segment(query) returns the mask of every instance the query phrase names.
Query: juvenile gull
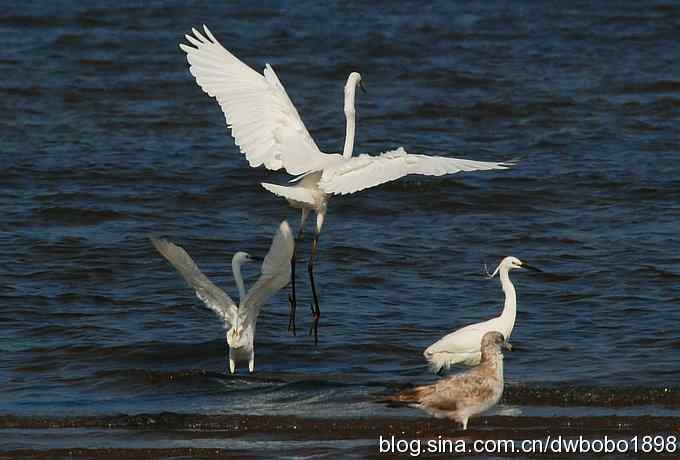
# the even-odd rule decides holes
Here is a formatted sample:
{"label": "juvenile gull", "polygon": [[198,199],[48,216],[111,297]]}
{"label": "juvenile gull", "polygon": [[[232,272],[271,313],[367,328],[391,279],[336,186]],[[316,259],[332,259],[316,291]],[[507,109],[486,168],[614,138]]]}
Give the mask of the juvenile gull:
{"label": "juvenile gull", "polygon": [[251,374],[254,370],[254,341],[256,322],[262,305],[279,290],[290,282],[290,262],[294,248],[294,240],[287,221],[282,221],[262,265],[260,277],[247,293],[241,274],[241,265],[254,259],[246,252],[237,252],[232,259],[232,271],[239,292],[240,302],[238,307],[225,292],[213,284],[200,270],[184,249],[166,240],[151,238],[153,245],[177,270],[191,287],[195,290],[197,296],[224,321],[229,349],[229,372],[234,373],[239,362],[247,361]]}
{"label": "juvenile gull", "polygon": [[[318,342],[319,302],[313,272],[319,236],[323,225],[330,196],[350,194],[413,174],[435,176],[468,171],[506,169],[511,163],[491,162],[407,153],[402,147],[376,155],[353,155],[355,136],[355,98],[357,86],[363,90],[361,74],[351,71],[344,88],[344,105],[346,135],[342,153],[324,153],[318,148],[272,67],[267,63],[262,74],[254,70],[225,49],[205,25],[202,32],[192,28],[192,33],[185,36],[188,44],[180,43],[180,48],[186,53],[191,73],[202,90],[218,101],[236,143],[252,167],[263,166],[271,170],[284,169],[288,174],[296,176],[291,182],[299,181],[295,185],[260,184],[268,191],[287,200],[290,205],[301,210],[300,239],[307,218],[312,211],[316,214],[316,224],[308,268],[314,303],[312,307],[314,338]],[[294,256],[293,261],[292,289],[290,297],[291,313],[289,327],[295,334],[295,311],[296,301]]]}
{"label": "juvenile gull", "polygon": [[499,348],[511,349],[510,345],[499,331],[491,331],[484,335],[481,342],[481,359],[479,365],[465,372],[442,379],[435,383],[406,390],[396,395],[388,397],[384,401],[391,405],[407,405],[421,409],[438,418],[447,418],[462,424],[463,430],[467,429],[468,419],[493,407],[501,399],[504,384],[503,373],[503,356]]}
{"label": "juvenile gull", "polygon": [[509,277],[509,271],[513,269],[522,268],[540,271],[536,268],[530,266],[515,257],[510,256],[503,259],[490,278],[500,273],[501,284],[505,295],[505,304],[501,315],[486,321],[466,326],[447,335],[428,347],[423,354],[434,373],[439,373],[455,364],[461,364],[470,366],[478,364],[481,358],[480,345],[482,337],[489,331],[499,331],[505,338],[509,339],[513,329],[516,317],[516,293],[513,285]]}

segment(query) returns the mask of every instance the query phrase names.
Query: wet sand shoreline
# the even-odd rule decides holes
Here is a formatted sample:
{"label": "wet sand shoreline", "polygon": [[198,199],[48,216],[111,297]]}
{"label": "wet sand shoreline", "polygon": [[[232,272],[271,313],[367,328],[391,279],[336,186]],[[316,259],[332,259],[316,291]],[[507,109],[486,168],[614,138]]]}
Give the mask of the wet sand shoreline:
{"label": "wet sand shoreline", "polygon": [[[63,432],[65,439],[89,439],[89,441],[67,447],[55,444],[55,448],[5,448],[0,451],[0,458],[44,459],[49,458],[93,459],[214,458],[269,458],[270,451],[257,447],[262,443],[296,446],[295,451],[300,454],[310,449],[321,452],[327,449],[334,450],[336,443],[351,444],[350,452],[364,456],[378,455],[378,438],[394,436],[398,439],[462,439],[469,443],[478,440],[511,440],[542,439],[561,435],[566,438],[602,439],[606,435],[611,439],[629,439],[634,436],[655,435],[669,435],[680,432],[680,417],[640,416],[529,417],[495,416],[482,417],[472,420],[468,431],[462,431],[449,421],[420,417],[380,417],[333,419],[275,416],[179,414],[173,413],[122,415],[106,417],[79,417],[57,418],[0,416],[0,439],[11,433],[26,440],[26,436],[48,436],[56,441]],[[252,449],[242,448],[252,444]]]}
{"label": "wet sand shoreline", "polygon": [[[218,431],[226,435],[235,436],[254,434],[309,436],[314,439],[357,438],[374,435],[399,433],[400,435],[415,437],[458,432],[454,424],[448,420],[423,417],[371,417],[338,419],[308,418],[293,416],[223,415],[159,413],[155,414],[121,415],[97,417],[44,418],[40,417],[0,416],[0,431],[8,429],[54,429],[93,428],[134,430],[172,431],[177,430]],[[647,433],[680,430],[680,417],[647,415],[635,416],[621,416],[543,417],[494,415],[472,419],[468,433],[485,432],[493,427],[495,433],[510,434],[516,432],[539,432],[542,426],[545,433],[559,429],[566,434],[608,431]]]}

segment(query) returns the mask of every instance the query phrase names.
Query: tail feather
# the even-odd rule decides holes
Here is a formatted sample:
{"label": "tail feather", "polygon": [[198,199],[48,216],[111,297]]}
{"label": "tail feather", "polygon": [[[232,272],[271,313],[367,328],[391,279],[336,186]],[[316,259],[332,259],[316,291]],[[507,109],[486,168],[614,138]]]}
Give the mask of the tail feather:
{"label": "tail feather", "polygon": [[420,403],[424,397],[432,393],[433,389],[431,385],[426,385],[400,391],[400,392],[393,395],[388,395],[377,402],[385,404],[389,407],[401,407]]}
{"label": "tail feather", "polygon": [[445,371],[449,370],[452,364],[452,357],[445,353],[439,353],[431,352],[428,348],[423,354],[425,358],[428,362],[430,368],[433,373],[440,375]]}
{"label": "tail feather", "polygon": [[377,401],[378,403],[386,405],[386,407],[391,408],[398,408],[402,407],[407,406],[410,404],[402,401],[401,401],[394,397],[389,396]]}
{"label": "tail feather", "polygon": [[303,187],[287,186],[283,186],[267,183],[261,183],[261,186],[270,192],[278,196],[285,198],[290,201],[294,201],[305,204],[310,206],[314,206],[316,202],[315,203],[314,195],[307,189]]}

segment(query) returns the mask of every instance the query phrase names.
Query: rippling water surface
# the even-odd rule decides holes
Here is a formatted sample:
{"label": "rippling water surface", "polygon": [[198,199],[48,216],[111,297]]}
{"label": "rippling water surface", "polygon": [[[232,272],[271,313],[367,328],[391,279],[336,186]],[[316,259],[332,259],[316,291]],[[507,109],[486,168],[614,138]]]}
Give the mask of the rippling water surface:
{"label": "rippling water surface", "polygon": [[[583,1],[558,7],[531,2],[469,4],[332,2],[287,2],[266,6],[165,2],[89,3],[74,7],[69,1],[0,11],[3,50],[0,59],[0,159],[0,260],[4,273],[0,291],[0,413],[55,416],[173,411],[206,414],[286,414],[337,417],[388,413],[368,401],[387,386],[431,379],[420,351],[453,328],[495,315],[504,302],[499,283],[479,276],[483,261],[492,266],[512,254],[545,270],[544,274],[512,272],[520,306],[513,341],[519,351],[505,357],[508,388],[582,388],[595,392],[651,392],[680,386],[680,264],[678,231],[680,184],[678,123],[680,116],[680,6],[663,2],[634,2],[598,7]],[[266,307],[258,325],[256,347],[257,377],[224,375],[227,351],[222,326],[148,243],[148,235],[163,235],[184,246],[211,278],[236,296],[229,268],[231,254],[239,249],[263,256],[278,222],[285,217],[297,226],[298,213],[257,185],[263,180],[285,183],[286,175],[249,167],[226,132],[220,107],[197,87],[178,44],[192,26],[206,23],[229,50],[258,70],[271,62],[322,151],[341,151],[344,136],[342,89],[349,71],[361,71],[369,93],[358,95],[357,152],[378,152],[403,145],[408,151],[494,161],[522,158],[513,170],[433,178],[411,177],[351,196],[333,198],[321,240],[317,274],[322,306],[321,341],[316,348],[308,335],[310,291],[302,275],[298,337],[287,334],[287,302],[282,292]],[[507,403],[532,406],[530,396]],[[252,284],[258,271],[252,266],[245,273]],[[299,246],[306,261],[310,241]]]}

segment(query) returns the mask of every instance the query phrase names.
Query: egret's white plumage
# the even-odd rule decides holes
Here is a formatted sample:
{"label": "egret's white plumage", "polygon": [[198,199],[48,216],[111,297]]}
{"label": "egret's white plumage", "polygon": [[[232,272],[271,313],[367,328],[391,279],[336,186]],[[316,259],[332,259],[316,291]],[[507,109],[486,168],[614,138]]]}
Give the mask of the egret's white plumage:
{"label": "egret's white plumage", "polygon": [[509,277],[509,271],[518,268],[525,268],[536,269],[524,263],[515,257],[510,256],[503,259],[492,275],[500,274],[501,283],[505,296],[505,303],[501,315],[486,321],[466,326],[447,335],[428,347],[423,354],[434,372],[439,372],[456,364],[461,364],[470,366],[478,364],[480,360],[480,344],[483,336],[490,331],[498,331],[508,340],[515,325],[517,303],[515,289]]}
{"label": "egret's white plumage", "polygon": [[[346,137],[342,154],[328,154],[321,151],[313,140],[272,67],[267,64],[262,75],[238,59],[222,46],[205,25],[202,32],[192,28],[193,35],[185,35],[189,45],[180,43],[180,48],[186,53],[191,73],[204,91],[218,101],[237,145],[253,168],[262,165],[271,170],[285,169],[290,175],[303,176],[295,185],[286,186],[263,183],[263,187],[276,195],[286,198],[292,206],[302,210],[302,226],[311,210],[317,215],[313,248],[309,269],[315,304],[315,330],[319,315],[318,302],[313,277],[313,261],[319,234],[323,225],[329,196],[336,194],[349,194],[412,174],[437,176],[465,171],[499,169],[506,169],[510,163],[488,162],[409,154],[402,147],[374,156],[363,154],[352,158],[355,135],[355,99],[357,86],[361,87],[361,75],[355,71],[350,74],[344,89],[344,110],[346,118]],[[294,312],[295,298],[295,275],[293,267],[293,285],[291,302]]]}
{"label": "egret's white plumage", "polygon": [[289,174],[296,175],[306,173],[310,164],[320,160],[324,155],[314,142],[273,69],[267,64],[262,75],[235,57],[218,42],[206,26],[203,34],[192,28],[193,35],[184,35],[191,46],[180,44],[180,48],[186,52],[191,72],[202,89],[217,100],[224,113],[227,124],[236,142],[252,167],[263,165],[268,169],[277,170],[283,167]]}
{"label": "egret's white plumage", "polygon": [[[267,63],[262,75],[238,59],[221,45],[205,25],[204,34],[192,28],[193,35],[184,35],[191,46],[180,43],[180,48],[186,53],[191,73],[204,91],[218,101],[235,141],[253,168],[263,165],[270,170],[285,169],[289,174],[298,176],[315,171],[324,171],[318,187],[327,194],[351,193],[411,174],[440,175],[472,170],[505,169],[508,163],[486,162],[407,154],[403,147],[377,156],[362,155],[351,159],[354,145],[356,87],[361,81],[360,74],[352,71],[345,87],[346,140],[342,155],[323,153],[313,140],[272,67]],[[389,172],[377,174],[386,168]]]}
{"label": "egret's white plumage", "polygon": [[226,293],[211,282],[200,270],[184,249],[164,239],[151,238],[152,244],[177,270],[191,287],[195,290],[197,297],[201,300],[224,321],[224,326],[227,331],[227,342],[229,346],[229,364],[230,372],[234,373],[238,362],[248,361],[250,373],[254,371],[254,340],[257,318],[264,303],[279,290],[290,282],[291,268],[290,262],[294,249],[294,240],[289,225],[283,221],[274,237],[269,250],[262,264],[260,277],[247,292],[240,271],[243,264],[252,260],[249,254],[239,251],[232,257],[232,271],[239,291],[240,299],[238,306]]}

